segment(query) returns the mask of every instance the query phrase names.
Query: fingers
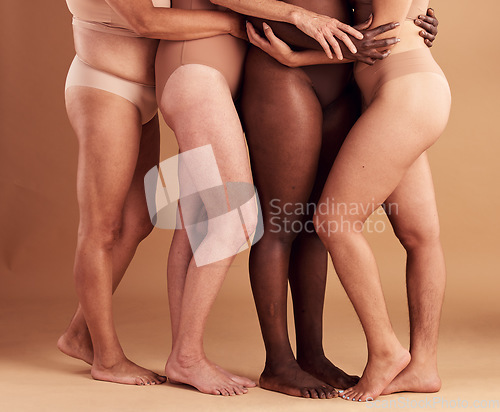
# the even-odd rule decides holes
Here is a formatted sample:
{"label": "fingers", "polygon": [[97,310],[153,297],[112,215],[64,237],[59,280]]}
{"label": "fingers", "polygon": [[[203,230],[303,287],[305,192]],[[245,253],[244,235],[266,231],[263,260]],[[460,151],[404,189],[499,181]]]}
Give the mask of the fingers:
{"label": "fingers", "polygon": [[363,35],[363,34],[354,28],[346,24],[339,22],[338,21],[337,28],[339,29],[346,33],[347,33],[359,40],[362,40],[364,36]]}
{"label": "fingers", "polygon": [[368,41],[364,44],[364,48],[369,49],[384,49],[389,47],[400,42],[400,39],[394,37],[392,38],[378,40],[374,40]]}
{"label": "fingers", "polygon": [[370,36],[374,37],[392,30],[398,27],[401,24],[398,22],[392,22],[394,23],[390,23],[379,26],[369,31],[370,35]]}
{"label": "fingers", "polygon": [[249,22],[247,22],[247,32],[249,39],[250,42],[254,45],[264,50],[268,44],[256,31],[253,25]]}
{"label": "fingers", "polygon": [[333,55],[329,44],[326,40],[324,36],[320,33],[318,33],[314,38],[321,46],[325,52],[327,56],[331,59],[333,59]]}
{"label": "fingers", "polygon": [[[433,35],[437,35],[437,28],[438,27],[424,19],[428,19],[424,16],[419,16],[420,17],[414,21],[415,25],[416,25],[429,33]],[[419,18],[423,17],[423,19]]]}
{"label": "fingers", "polygon": [[334,52],[334,53],[339,60],[343,60],[343,55],[340,47],[338,42],[335,38],[333,34],[328,30],[327,29],[324,35],[329,44],[332,48]]}
{"label": "fingers", "polygon": [[274,33],[272,29],[268,24],[264,22],[263,24],[264,32],[265,35],[271,44],[274,44],[283,43],[283,41],[277,37]]}

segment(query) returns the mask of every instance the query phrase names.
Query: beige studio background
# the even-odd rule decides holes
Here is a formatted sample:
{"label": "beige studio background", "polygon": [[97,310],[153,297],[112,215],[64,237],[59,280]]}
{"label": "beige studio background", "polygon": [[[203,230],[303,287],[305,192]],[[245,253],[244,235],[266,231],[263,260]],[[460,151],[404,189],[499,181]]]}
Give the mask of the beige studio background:
{"label": "beige studio background", "polygon": [[[0,366],[0,410],[176,410],[181,407],[186,410],[280,410],[327,410],[332,404],[298,399],[256,389],[240,399],[223,399],[202,395],[192,390],[165,385],[154,388],[136,388],[91,381],[88,366],[59,354],[54,344],[68,322],[76,302],[72,276],[72,267],[78,219],[75,186],[77,143],[65,113],[63,91],[66,72],[74,55],[70,15],[63,0],[38,1],[0,0]],[[500,230],[500,180],[499,100],[497,18],[500,13],[500,3],[495,0],[478,1],[450,0],[432,2],[441,21],[440,34],[433,52],[450,80],[454,99],[450,123],[443,137],[430,151],[442,225],[442,234],[449,274],[440,347],[440,366],[444,384],[440,396],[450,399],[498,399],[499,369],[499,319],[500,255],[498,235]],[[157,230],[142,244],[115,298],[116,325],[128,356],[142,365],[161,371],[169,351],[170,340],[165,275],[171,232]],[[219,296],[209,322],[206,345],[209,356],[226,367],[257,379],[264,362],[264,352],[248,281],[247,253],[239,255]],[[361,373],[366,355],[362,331],[333,271],[328,286],[325,320],[325,348],[334,360],[351,373]],[[376,252],[394,326],[403,342],[408,342],[404,289],[404,254],[388,226],[384,233],[369,236]],[[178,151],[172,133],[164,126],[162,134],[162,160]],[[408,395],[410,399],[422,399],[422,395]],[[341,403],[346,408],[365,407]]]}

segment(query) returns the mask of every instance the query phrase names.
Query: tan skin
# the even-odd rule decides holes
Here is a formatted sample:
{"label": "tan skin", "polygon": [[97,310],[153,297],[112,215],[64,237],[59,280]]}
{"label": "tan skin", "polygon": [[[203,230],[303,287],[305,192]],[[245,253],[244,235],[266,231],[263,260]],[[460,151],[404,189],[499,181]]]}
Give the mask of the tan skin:
{"label": "tan skin", "polygon": [[[157,116],[143,127],[137,108],[127,100],[105,91],[78,86],[67,89],[66,102],[68,115],[79,141],[79,155],[77,188],[80,211],[80,221],[74,271],[77,291],[80,304],[67,330],[58,341],[59,349],[70,356],[81,359],[92,365],[91,375],[96,379],[126,384],[151,385],[165,382],[165,378],[130,361],[124,353],[117,336],[112,317],[112,294],[120,282],[140,242],[152,229],[144,200],[142,175],[157,163],[159,152],[159,130]],[[133,30],[143,37],[138,38],[118,36],[74,27],[75,48],[80,58],[96,68],[134,82],[150,85],[154,84],[154,61],[159,39],[174,40],[185,40],[209,37],[220,34],[230,34],[244,39],[246,35],[241,17],[233,13],[219,11],[160,9],[154,8],[149,0],[107,0],[108,4],[127,20]],[[269,17],[292,19],[307,30],[330,25],[340,37],[345,27],[329,19],[323,19],[318,23],[316,15],[281,6]],[[201,381],[194,385],[206,392],[227,395],[246,393],[246,388],[254,385],[251,381],[222,371],[217,378],[223,387],[218,390]],[[214,299],[213,290],[219,289],[216,283],[204,297],[209,302]],[[236,166],[227,170],[229,175],[238,177]],[[188,150],[190,146],[201,142],[183,142],[183,149]],[[355,37],[360,34],[347,27]],[[221,148],[219,155],[223,157],[225,148]],[[219,271],[230,265],[228,260]],[[185,253],[181,259],[190,259]],[[330,32],[323,31],[325,38]]]}
{"label": "tan skin", "polygon": [[[357,401],[372,400],[378,395],[401,391],[436,392],[441,384],[437,370],[437,340],[445,280],[445,269],[439,237],[439,225],[431,176],[426,156],[422,151],[438,137],[446,120],[449,103],[448,90],[438,78],[423,73],[414,75],[411,80],[398,79],[383,86],[376,98],[350,133],[339,154],[328,179],[321,201],[334,198],[341,203],[355,203],[359,200],[363,205],[371,199],[362,200],[363,193],[372,195],[378,189],[387,191],[380,196],[389,203],[399,204],[399,212],[389,216],[396,234],[408,253],[407,277],[411,327],[411,362],[407,351],[399,344],[390,326],[385,308],[382,295],[372,258],[360,233],[353,231],[326,235],[322,223],[340,223],[333,220],[340,217],[318,215],[316,220],[318,232],[329,249],[340,277],[360,317],[368,339],[369,361],[362,378],[358,384],[341,394],[345,399]],[[429,123],[414,131],[408,127],[404,116],[397,120],[385,119],[384,125],[389,125],[396,139],[391,142],[391,133],[375,120],[384,118],[384,113],[398,112],[397,106],[391,108],[391,95],[397,96],[400,89],[432,91],[436,103],[429,112],[408,108],[408,113],[417,113]],[[261,45],[276,57],[293,65],[313,64],[324,57],[318,52],[295,53],[274,37],[270,28],[265,31],[270,43]],[[391,149],[398,151],[398,158],[403,164],[378,163],[370,174],[357,172],[355,165],[362,159],[363,169],[370,168],[371,162],[377,162],[377,153],[388,151],[376,145],[390,141]],[[403,5],[375,2],[376,18],[373,26],[404,16]],[[402,41],[393,51],[397,52],[422,47],[415,35],[418,30],[407,21],[397,31]],[[398,137],[405,133],[410,140],[414,133],[418,143],[397,146]],[[349,216],[341,217],[353,224],[363,222],[368,216]],[[385,165],[389,170],[385,171],[383,180],[377,180],[377,174],[384,172]],[[397,187],[391,192],[386,188],[399,180]],[[409,157],[405,167],[403,158],[399,157],[403,153]],[[422,17],[417,26],[426,27]],[[384,142],[378,141],[377,136],[384,136]]]}
{"label": "tan skin", "polygon": [[[292,268],[288,274],[293,296],[297,344],[297,364],[291,352],[286,329],[286,309],[277,311],[286,304],[286,290],[279,292],[285,280],[277,281],[282,266],[274,265],[271,273],[265,272],[270,259],[279,262],[272,239],[267,236],[253,248],[251,259],[252,282],[267,351],[266,367],[259,381],[262,387],[296,396],[317,397],[327,396],[324,381],[338,388],[347,388],[351,385],[348,376],[329,362],[322,350],[322,313],[326,274],[325,250],[317,238],[304,233],[293,239],[290,260]],[[298,179],[306,179],[309,165],[298,166],[298,153],[303,164],[315,140],[307,140],[314,125],[308,125],[302,134],[297,120],[308,106],[308,76],[316,83],[323,80],[314,80],[318,70],[289,70],[251,53],[247,65],[248,91],[244,91],[243,111],[257,185],[264,205],[268,200],[279,198],[286,202],[306,202],[296,197],[300,188]],[[435,363],[441,297],[442,281],[435,283],[437,294],[431,299],[425,299],[421,288],[433,283],[419,262],[424,261],[428,243],[421,242],[416,245],[411,234],[414,230],[393,218],[398,236],[408,252],[408,286],[412,331],[412,354],[419,355],[398,378],[385,389],[384,393],[405,390],[430,392],[439,389],[440,383]],[[341,98],[338,102],[323,109],[323,140],[318,170],[313,168],[311,173],[317,173],[315,183],[308,190],[312,190],[309,202],[317,202],[333,160],[356,116],[357,105]],[[283,63],[293,67],[331,62],[320,52],[295,52],[275,38],[272,30],[266,29],[267,40],[255,36],[256,32],[249,27],[250,40]],[[255,115],[259,122],[253,122],[253,107],[274,93],[283,93],[288,87],[294,95],[277,97],[276,104],[284,99],[290,102],[300,99],[303,105],[287,119],[284,108],[280,106],[281,116],[277,117],[273,100],[269,105],[271,116],[267,127],[265,115],[267,108],[261,104]],[[433,11],[429,10],[429,16],[422,16],[414,23],[429,31],[420,33],[427,45],[431,46],[437,32]],[[273,31],[300,48],[314,47],[308,40],[289,32],[290,28],[272,23]],[[431,176],[423,171],[425,185],[418,192],[427,191],[431,196],[424,197],[429,207],[421,209],[429,216],[435,216]],[[278,170],[268,173],[270,158],[266,157],[266,146]],[[276,244],[285,246],[289,241],[283,232]],[[311,100],[327,101],[318,90]],[[287,193],[284,189],[290,181],[294,182],[293,192]],[[432,317],[431,327],[424,326],[424,316]],[[268,136],[273,136],[280,149],[273,148]],[[367,13],[359,15],[358,22],[366,20],[370,12],[369,8]],[[266,91],[265,96],[254,93],[260,87]],[[280,181],[280,170],[286,171],[284,181]],[[304,79],[304,94],[297,96]],[[302,176],[291,177],[298,167]],[[272,79],[269,84],[253,78]],[[268,308],[272,298],[274,304],[271,315]],[[261,76],[253,71],[255,61],[258,72],[266,74]],[[311,159],[312,165],[318,161],[313,153]],[[442,267],[439,255],[435,267]],[[292,136],[300,135],[295,146]],[[265,137],[262,146],[259,142],[259,135]],[[432,219],[426,219],[431,226],[437,222]],[[316,384],[311,375],[323,381]],[[306,118],[312,119],[314,114],[307,112]],[[433,233],[425,228],[420,233]],[[337,74],[337,81],[341,83],[342,77]],[[324,153],[330,153],[332,157],[324,157]],[[280,153],[285,157],[280,164]],[[424,169],[426,162],[422,160],[421,164]],[[270,285],[274,278],[278,283]],[[304,138],[309,142],[304,146]],[[261,157],[264,167],[260,167]],[[263,264],[259,264],[261,254]]]}

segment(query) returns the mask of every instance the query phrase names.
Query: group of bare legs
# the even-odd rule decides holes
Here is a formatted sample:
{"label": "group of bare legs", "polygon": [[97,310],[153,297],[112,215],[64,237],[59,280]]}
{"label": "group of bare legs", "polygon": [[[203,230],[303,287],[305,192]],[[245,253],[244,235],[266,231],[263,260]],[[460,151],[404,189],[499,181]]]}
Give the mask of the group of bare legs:
{"label": "group of bare legs", "polygon": [[[67,92],[68,114],[80,141],[78,192],[81,218],[75,268],[76,283],[80,304],[67,330],[57,343],[62,352],[92,364],[92,376],[96,379],[133,384],[157,384],[165,382],[166,378],[136,365],[127,359],[117,338],[111,314],[111,296],[121,280],[141,240],[148,235],[152,227],[144,199],[143,176],[158,162],[159,148],[158,117],[141,127],[136,108],[124,99],[99,90],[76,87]],[[278,198],[282,204],[318,203],[323,191],[341,200],[353,178],[338,165],[328,177],[336,156],[360,113],[360,99],[355,87],[350,81],[351,65],[289,69],[252,46],[247,58],[242,103],[243,120],[251,155],[252,169],[261,200],[265,225],[270,228],[270,201]],[[322,320],[327,268],[327,247],[351,299],[357,293],[348,286],[357,280],[350,274],[364,271],[373,272],[373,267],[340,267],[335,256],[357,253],[362,242],[357,234],[324,237],[312,231],[274,233],[266,229],[263,239],[252,248],[250,263],[252,285],[267,353],[266,366],[259,383],[263,388],[303,397],[330,398],[338,394],[334,390],[354,387],[359,379],[340,370],[325,357],[322,345]],[[385,353],[370,352],[368,373],[385,386],[366,395],[407,391],[429,392],[439,390],[440,382],[437,370],[437,337],[444,286],[444,266],[439,241],[438,224],[431,179],[426,158],[422,154],[406,174],[401,188],[382,200],[398,203],[405,214],[390,217],[396,233],[408,253],[407,274],[411,335],[411,361],[396,379],[379,378],[381,371],[392,361],[394,342],[389,342]],[[177,230],[174,235],[168,263],[168,289],[172,329],[172,351],[166,366],[166,374],[172,382],[188,383],[205,393],[228,395],[245,393],[254,384],[251,380],[233,375],[208,361],[203,351],[202,338],[207,316],[233,258],[197,268],[185,230]],[[182,152],[208,144],[212,144],[223,182],[252,182],[241,125],[232,100],[234,93],[220,72],[207,66],[190,65],[177,70],[158,94],[160,108],[169,126],[174,130]],[[292,290],[297,341],[297,357],[292,353],[286,323],[286,298],[288,280]],[[140,83],[152,84],[151,74],[137,69],[141,76],[131,79]],[[351,151],[375,151],[379,149],[359,143]],[[293,221],[305,222],[314,216],[286,216]],[[335,16],[338,10],[335,5],[329,10],[317,8],[323,14]],[[220,235],[215,230],[206,241],[213,245]],[[284,38],[293,45],[295,32],[288,37],[284,29]],[[368,339],[369,343],[378,338],[376,330]],[[373,114],[380,122],[387,113]],[[376,281],[372,289],[381,295]],[[275,117],[276,107],[280,107],[280,117]],[[345,191],[340,190],[342,180],[347,186]],[[158,44],[151,39],[151,51]],[[397,348],[406,359],[405,349]],[[357,220],[368,217],[348,216]],[[320,81],[321,89],[313,88]]]}

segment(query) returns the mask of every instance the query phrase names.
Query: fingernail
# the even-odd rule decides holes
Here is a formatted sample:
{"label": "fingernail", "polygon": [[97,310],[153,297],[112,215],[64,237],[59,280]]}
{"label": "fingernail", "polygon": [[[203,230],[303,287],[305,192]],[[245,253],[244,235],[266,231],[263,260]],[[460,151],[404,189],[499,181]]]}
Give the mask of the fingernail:
{"label": "fingernail", "polygon": [[397,37],[396,42],[400,42],[401,40],[402,39],[398,38]]}
{"label": "fingernail", "polygon": [[337,392],[342,393],[344,392],[344,390],[340,390]]}
{"label": "fingernail", "polygon": [[421,23],[421,21],[420,20],[416,20],[415,23],[415,24],[420,25]]}

